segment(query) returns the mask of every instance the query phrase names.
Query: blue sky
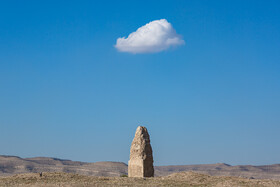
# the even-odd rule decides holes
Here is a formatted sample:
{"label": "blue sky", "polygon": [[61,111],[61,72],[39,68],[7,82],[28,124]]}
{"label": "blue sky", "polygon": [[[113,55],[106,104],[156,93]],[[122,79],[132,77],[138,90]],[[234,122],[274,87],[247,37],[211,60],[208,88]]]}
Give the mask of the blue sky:
{"label": "blue sky", "polygon": [[[230,164],[269,164],[280,163],[279,135],[280,129],[280,5],[279,1],[214,1],[200,0],[145,1],[103,1],[99,3],[92,1],[0,1],[0,155],[15,155],[23,157],[48,156],[89,162],[104,161],[128,161],[130,145],[138,125],[144,125],[149,129],[154,155],[155,165],[220,163],[224,162]],[[125,37],[147,23],[160,19],[166,19],[184,40],[186,44],[160,52],[145,54],[120,53],[114,46],[118,37]]]}

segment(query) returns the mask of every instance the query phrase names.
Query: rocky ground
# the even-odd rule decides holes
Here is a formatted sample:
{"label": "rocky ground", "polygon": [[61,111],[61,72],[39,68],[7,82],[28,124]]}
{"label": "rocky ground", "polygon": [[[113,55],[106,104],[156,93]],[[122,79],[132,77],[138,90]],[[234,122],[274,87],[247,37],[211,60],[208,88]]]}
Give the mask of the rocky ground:
{"label": "rocky ground", "polygon": [[56,172],[46,172],[48,173],[43,173],[42,177],[37,173],[18,174],[16,175],[4,177],[0,177],[0,186],[21,186],[23,187],[28,186],[37,187],[66,186],[187,186],[210,186],[221,187],[244,186],[250,186],[254,187],[269,186],[273,187],[280,186],[280,181],[268,179],[263,180],[257,179],[253,179],[233,177],[217,176],[213,176],[191,172],[187,172],[175,173],[165,177],[143,178],[113,177],[105,177],[89,176],[70,173]]}

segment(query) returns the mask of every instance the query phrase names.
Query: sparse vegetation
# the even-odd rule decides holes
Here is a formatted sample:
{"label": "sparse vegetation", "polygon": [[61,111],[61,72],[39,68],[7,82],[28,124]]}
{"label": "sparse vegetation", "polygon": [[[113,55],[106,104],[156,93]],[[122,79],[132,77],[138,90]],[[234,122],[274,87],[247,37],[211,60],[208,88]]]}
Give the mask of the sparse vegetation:
{"label": "sparse vegetation", "polygon": [[18,174],[13,176],[5,177],[0,177],[0,186],[32,186],[41,187],[45,186],[49,187],[66,186],[114,186],[187,186],[221,186],[225,187],[240,186],[263,187],[276,186],[280,186],[280,181],[272,180],[264,180],[250,179],[234,177],[224,177],[212,176],[191,172],[183,172],[174,174],[164,177],[142,178],[116,177],[104,177],[88,176],[70,173],[57,172],[53,173],[44,172],[42,178],[38,173]]}

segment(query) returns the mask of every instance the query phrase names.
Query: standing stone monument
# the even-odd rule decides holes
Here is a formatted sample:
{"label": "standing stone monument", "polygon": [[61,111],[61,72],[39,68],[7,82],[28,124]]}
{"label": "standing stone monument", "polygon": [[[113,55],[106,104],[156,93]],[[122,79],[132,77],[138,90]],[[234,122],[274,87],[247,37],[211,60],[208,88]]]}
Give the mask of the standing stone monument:
{"label": "standing stone monument", "polygon": [[131,145],[130,154],[130,159],[128,163],[128,177],[152,177],[154,176],[153,157],[152,152],[152,148],[150,142],[150,138],[147,130],[146,127],[140,126],[139,126],[136,131],[135,136]]}

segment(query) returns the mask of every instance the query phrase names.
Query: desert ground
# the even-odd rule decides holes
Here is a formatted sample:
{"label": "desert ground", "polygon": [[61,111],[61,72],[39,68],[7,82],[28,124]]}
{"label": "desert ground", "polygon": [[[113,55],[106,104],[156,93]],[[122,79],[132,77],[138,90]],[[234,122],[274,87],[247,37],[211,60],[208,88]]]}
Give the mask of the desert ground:
{"label": "desert ground", "polygon": [[[155,166],[155,173],[156,177],[150,178],[127,178],[127,164],[119,162],[100,162],[90,163],[67,160],[46,157],[24,158],[13,156],[6,156],[2,155],[0,158],[0,186],[54,186],[141,186],[226,186],[280,186],[280,164],[273,165],[255,166],[248,165],[232,166],[221,163],[215,164],[164,166]],[[41,171],[43,176],[38,175]]]}
{"label": "desert ground", "polygon": [[18,174],[11,176],[4,177],[0,177],[0,186],[10,186],[33,187],[37,186],[41,187],[46,186],[46,187],[69,186],[132,186],[190,186],[209,186],[225,187],[240,186],[263,187],[261,186],[273,187],[280,186],[280,181],[268,179],[252,179],[235,177],[217,176],[213,176],[192,172],[185,172],[175,173],[164,177],[142,178],[114,177],[105,177],[89,176],[77,174],[60,172],[47,172],[43,173],[41,178],[39,173],[34,173]]}
{"label": "desert ground", "polygon": [[[72,173],[89,176],[97,176],[114,177],[118,177],[122,175],[127,175],[128,171],[127,172],[128,167],[127,164],[120,162],[97,162],[91,163],[67,160],[63,159],[44,157],[25,158],[21,158],[16,156],[8,156],[0,155],[0,176],[12,176],[18,174],[32,173],[49,172],[59,172]],[[262,179],[267,179],[280,180],[280,164],[258,166],[246,165],[232,166],[227,164],[221,163],[215,164],[186,165],[155,166],[155,176],[160,177],[164,177],[175,173],[191,171],[195,172],[209,175],[214,176],[230,176],[247,178]]]}

